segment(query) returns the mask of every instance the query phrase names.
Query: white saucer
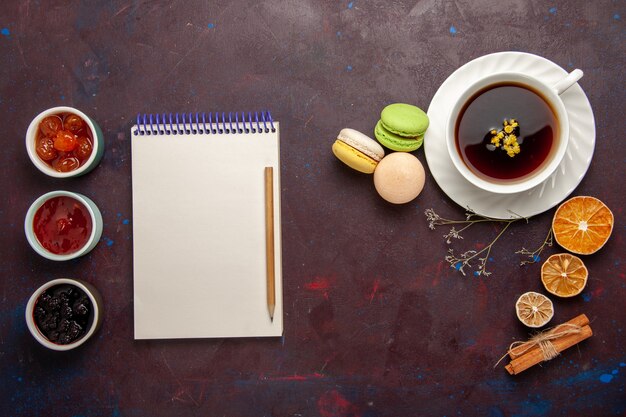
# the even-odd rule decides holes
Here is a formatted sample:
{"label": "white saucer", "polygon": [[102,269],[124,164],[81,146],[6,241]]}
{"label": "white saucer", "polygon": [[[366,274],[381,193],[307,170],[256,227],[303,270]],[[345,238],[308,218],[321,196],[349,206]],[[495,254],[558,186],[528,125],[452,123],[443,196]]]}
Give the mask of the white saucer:
{"label": "white saucer", "polygon": [[445,137],[446,119],[460,91],[483,76],[494,73],[510,71],[527,73],[543,80],[548,84],[554,84],[568,73],[550,60],[532,54],[516,52],[501,52],[480,57],[467,63],[450,75],[434,96],[427,111],[430,121],[430,125],[425,135],[424,143],[426,159],[431,173],[440,187],[451,199],[464,208],[470,208],[477,213],[489,217],[507,219],[519,215],[527,218],[545,211],[560,203],[575,189],[584,176],[591,162],[595,144],[595,125],[593,113],[589,101],[579,84],[574,85],[561,95],[567,111],[570,123],[570,140],[564,159],[553,175],[544,182],[528,191],[512,194],[494,194],[478,188],[466,180],[455,168],[448,154]]}

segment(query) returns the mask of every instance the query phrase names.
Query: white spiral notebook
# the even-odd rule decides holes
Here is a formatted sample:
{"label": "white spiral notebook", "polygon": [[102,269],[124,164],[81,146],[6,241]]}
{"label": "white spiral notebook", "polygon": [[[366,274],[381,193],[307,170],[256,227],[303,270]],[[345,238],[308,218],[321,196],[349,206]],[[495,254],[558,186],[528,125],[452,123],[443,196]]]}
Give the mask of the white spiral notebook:
{"label": "white spiral notebook", "polygon": [[[140,115],[131,131],[132,156],[134,306],[134,339],[236,337],[282,336],[283,330],[280,195],[279,122],[273,121],[269,112],[245,113]],[[268,230],[273,230],[274,239],[275,291],[275,308],[272,320],[268,311],[268,275],[266,269],[271,257],[266,249]],[[266,167],[273,167],[273,226],[266,230],[266,205],[267,195],[263,172]]]}

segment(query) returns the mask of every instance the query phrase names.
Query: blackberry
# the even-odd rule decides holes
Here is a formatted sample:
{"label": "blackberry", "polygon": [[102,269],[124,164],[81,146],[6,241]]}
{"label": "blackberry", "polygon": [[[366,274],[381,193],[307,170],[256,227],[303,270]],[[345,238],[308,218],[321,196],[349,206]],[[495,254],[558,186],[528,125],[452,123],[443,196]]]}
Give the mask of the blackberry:
{"label": "blackberry", "polygon": [[76,305],[73,310],[75,314],[80,315],[86,315],[89,311],[89,310],[83,303]]}
{"label": "blackberry", "polygon": [[46,330],[52,330],[57,328],[58,322],[57,317],[53,316],[48,316],[45,320],[43,324],[43,329]]}
{"label": "blackberry", "polygon": [[67,333],[63,333],[62,332],[56,341],[61,344],[68,344],[72,342],[73,340],[69,334]]}
{"label": "blackberry", "polygon": [[61,301],[59,298],[55,297],[52,297],[48,300],[47,305],[47,309],[50,310],[57,310],[59,309],[61,305]]}
{"label": "blackberry", "polygon": [[61,317],[68,318],[72,318],[72,308],[68,305],[66,304],[62,306],[60,311],[61,313]]}
{"label": "blackberry", "polygon": [[67,332],[67,335],[71,338],[71,342],[78,338],[81,334],[83,329],[82,328],[76,321],[72,321]]}
{"label": "blackberry", "polygon": [[37,306],[34,311],[34,317],[38,320],[40,321],[44,319],[45,317],[46,312],[44,308],[40,306]]}
{"label": "blackberry", "polygon": [[69,330],[70,326],[70,321],[66,319],[63,319],[59,324],[57,327],[58,331],[61,332],[66,332]]}

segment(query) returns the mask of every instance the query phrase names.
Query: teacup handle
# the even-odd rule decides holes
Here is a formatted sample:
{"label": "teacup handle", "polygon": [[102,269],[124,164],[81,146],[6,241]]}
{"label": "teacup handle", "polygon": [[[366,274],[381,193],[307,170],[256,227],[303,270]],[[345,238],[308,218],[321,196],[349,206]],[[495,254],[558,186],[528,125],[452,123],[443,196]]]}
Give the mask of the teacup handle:
{"label": "teacup handle", "polygon": [[577,82],[583,75],[583,71],[579,69],[576,69],[571,72],[565,77],[555,84],[553,87],[557,95],[560,95]]}

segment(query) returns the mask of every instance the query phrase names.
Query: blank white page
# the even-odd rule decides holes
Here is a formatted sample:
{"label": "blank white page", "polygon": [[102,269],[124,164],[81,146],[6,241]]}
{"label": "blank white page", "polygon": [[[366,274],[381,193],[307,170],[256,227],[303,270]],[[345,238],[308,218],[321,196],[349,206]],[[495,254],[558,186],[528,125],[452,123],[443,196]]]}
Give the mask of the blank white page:
{"label": "blank white page", "polygon": [[[256,133],[156,135],[138,135],[132,128],[132,164],[135,339],[279,336],[283,334],[283,325],[280,196],[279,126],[275,121],[276,132]],[[274,167],[274,218],[276,307],[273,322],[269,317],[266,294],[265,204],[264,167]]]}

